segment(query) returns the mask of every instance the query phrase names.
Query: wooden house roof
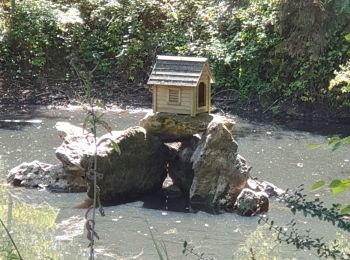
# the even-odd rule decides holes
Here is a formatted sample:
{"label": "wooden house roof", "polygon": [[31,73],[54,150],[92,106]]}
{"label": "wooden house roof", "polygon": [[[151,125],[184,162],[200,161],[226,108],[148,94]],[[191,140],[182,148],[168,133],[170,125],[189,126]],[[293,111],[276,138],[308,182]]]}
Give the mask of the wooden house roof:
{"label": "wooden house roof", "polygon": [[173,56],[163,56],[159,55],[157,58],[156,63],[151,74],[147,83],[149,85],[158,85],[177,86],[181,86],[196,87],[203,71],[207,69],[209,74],[211,78],[211,82],[213,82],[213,78],[210,72],[208,64],[206,58],[193,57]]}

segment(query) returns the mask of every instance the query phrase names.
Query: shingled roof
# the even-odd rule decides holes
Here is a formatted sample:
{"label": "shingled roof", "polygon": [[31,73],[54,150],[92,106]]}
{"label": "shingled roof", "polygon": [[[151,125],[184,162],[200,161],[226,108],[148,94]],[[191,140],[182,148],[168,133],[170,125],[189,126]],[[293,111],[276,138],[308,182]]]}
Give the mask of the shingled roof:
{"label": "shingled roof", "polygon": [[157,58],[156,63],[151,74],[147,83],[149,85],[158,85],[177,86],[181,86],[196,87],[203,71],[205,66],[208,66],[206,58],[193,57],[173,56],[163,56],[159,55]]}

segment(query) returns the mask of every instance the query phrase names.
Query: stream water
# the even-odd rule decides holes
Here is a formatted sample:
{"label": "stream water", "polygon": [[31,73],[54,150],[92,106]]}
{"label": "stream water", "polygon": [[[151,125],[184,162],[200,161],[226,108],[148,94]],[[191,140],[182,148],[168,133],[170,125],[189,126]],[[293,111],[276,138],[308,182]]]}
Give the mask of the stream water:
{"label": "stream water", "polygon": [[[142,201],[104,208],[107,216],[103,217],[98,216],[96,226],[100,239],[96,243],[97,259],[137,259],[154,260],[159,259],[152,237],[160,244],[164,243],[170,259],[198,259],[190,253],[187,257],[181,253],[184,239],[193,247],[195,252],[204,253],[204,259],[250,259],[250,247],[258,259],[274,259],[319,259],[310,251],[297,250],[292,246],[280,245],[275,242],[273,233],[267,227],[258,225],[258,217],[242,217],[232,214],[213,215],[201,212],[195,213],[185,213],[143,208]],[[272,124],[264,124],[251,122],[235,117],[237,125],[234,134],[239,146],[239,152],[253,168],[252,175],[261,180],[267,180],[284,189],[294,189],[303,183],[307,192],[315,181],[322,180],[328,182],[335,178],[342,179],[350,177],[350,146],[345,146],[333,152],[325,146],[312,151],[307,148],[308,143],[324,142],[327,136],[345,133],[350,130],[347,126],[292,124],[288,128]],[[87,259],[89,251],[86,236],[83,232],[85,210],[73,208],[85,199],[85,194],[49,193],[45,191],[13,188],[1,185],[0,193],[0,214],[9,227],[19,226],[12,233],[27,259],[43,259],[48,256],[59,259]],[[67,121],[81,126],[84,119],[84,112],[80,110],[53,110],[40,108],[20,114],[13,114],[0,119],[0,183],[5,184],[7,171],[23,162],[37,160],[49,163],[57,163],[54,152],[61,142],[54,127],[57,121]],[[312,229],[312,237],[323,236],[326,240],[347,237],[327,223],[323,223],[311,218],[306,218],[299,214],[295,216],[279,202],[271,201],[269,217],[282,226],[286,224],[294,217],[297,221],[299,230]],[[145,115],[145,111],[110,111],[104,117],[114,129],[120,130],[135,125]],[[336,202],[350,204],[346,194],[334,197],[325,189],[308,194],[311,199],[319,197],[327,203]],[[37,248],[35,253],[26,253],[27,248]],[[37,218],[37,224],[28,220]]]}

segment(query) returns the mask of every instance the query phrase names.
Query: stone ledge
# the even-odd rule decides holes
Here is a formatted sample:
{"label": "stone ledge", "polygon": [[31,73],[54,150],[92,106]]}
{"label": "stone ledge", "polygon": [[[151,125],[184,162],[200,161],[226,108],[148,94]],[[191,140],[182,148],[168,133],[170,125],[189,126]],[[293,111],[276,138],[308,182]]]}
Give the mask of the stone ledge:
{"label": "stone ledge", "polygon": [[200,114],[195,117],[191,117],[190,115],[182,115],[167,113],[149,113],[142,119],[141,119],[139,124],[146,129],[147,133],[152,135],[156,135],[164,139],[168,139],[173,140],[184,138],[187,136],[191,136],[195,134],[202,133],[206,130],[210,122],[216,121],[220,121],[230,131],[232,131],[235,125],[235,123],[233,119],[222,116],[212,114],[204,113]]}

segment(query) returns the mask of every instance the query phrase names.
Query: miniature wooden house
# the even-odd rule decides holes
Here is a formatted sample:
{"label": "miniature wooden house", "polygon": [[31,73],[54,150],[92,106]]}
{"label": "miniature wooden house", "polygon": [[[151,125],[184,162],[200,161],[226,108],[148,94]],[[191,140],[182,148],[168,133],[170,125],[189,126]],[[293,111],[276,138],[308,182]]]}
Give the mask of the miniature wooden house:
{"label": "miniature wooden house", "polygon": [[150,76],[147,84],[152,86],[153,94],[153,112],[164,112],[180,114],[188,114],[192,116],[205,112],[210,112],[211,102],[211,85],[214,81],[209,68],[206,58],[173,56],[157,56],[156,63]]}

